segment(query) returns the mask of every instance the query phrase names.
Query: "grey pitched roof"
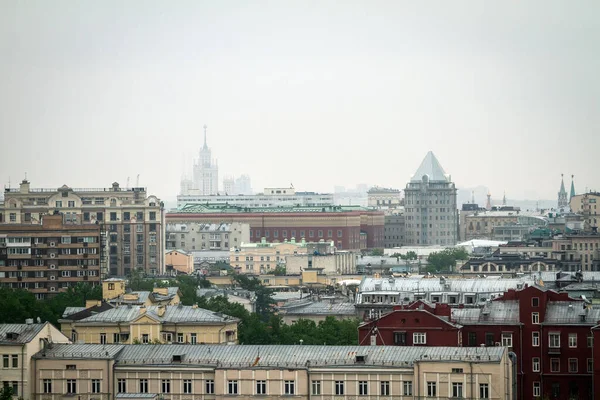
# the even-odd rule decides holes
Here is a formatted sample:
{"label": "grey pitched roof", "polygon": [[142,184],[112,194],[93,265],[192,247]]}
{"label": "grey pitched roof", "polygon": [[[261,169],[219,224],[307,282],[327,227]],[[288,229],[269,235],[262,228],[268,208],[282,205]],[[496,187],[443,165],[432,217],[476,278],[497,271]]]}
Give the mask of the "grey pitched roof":
{"label": "grey pitched roof", "polygon": [[516,289],[521,285],[532,285],[536,282],[531,277],[526,276],[519,278],[503,278],[493,279],[489,278],[479,279],[471,278],[459,279],[450,278],[443,281],[436,278],[364,278],[359,287],[359,293],[380,292],[447,292],[470,293],[495,293],[502,294],[509,289]]}
{"label": "grey pitched roof", "polygon": [[[34,339],[41,331],[45,327],[47,323],[40,324],[0,324],[0,345],[7,345],[22,344],[27,343]],[[17,334],[16,338],[12,339],[7,337],[7,334]]]}
{"label": "grey pitched roof", "polygon": [[114,398],[121,399],[153,399],[155,398],[159,395],[155,393],[117,393]]}
{"label": "grey pitched roof", "polygon": [[520,323],[519,316],[519,302],[516,300],[506,300],[502,301],[490,301],[486,302],[483,308],[474,308],[452,309],[451,321],[465,325],[479,324],[481,325],[492,324],[506,324],[511,325]]}
{"label": "grey pitched roof", "polygon": [[36,354],[33,358],[62,359],[112,359],[123,349],[124,345],[118,344],[53,344],[52,347],[47,347]]}
{"label": "grey pitched roof", "polygon": [[344,315],[351,316],[357,314],[353,303],[333,303],[322,301],[306,303],[296,306],[294,304],[290,304],[285,310],[285,315]]}
{"label": "grey pitched roof", "polygon": [[[596,308],[588,306],[584,309],[584,301],[551,301],[547,303],[545,318],[543,322],[545,325],[564,324],[589,325],[592,326],[596,324],[600,319],[600,308]],[[581,320],[583,315],[585,317],[585,321]]]}
{"label": "grey pitched roof", "polygon": [[[178,305],[176,306],[165,306],[165,311],[163,316],[158,315],[159,306],[151,306],[145,307],[145,314],[155,319],[164,323],[181,322],[192,323],[220,323],[237,321],[237,319],[229,316],[200,308],[196,308],[189,306]],[[81,323],[107,323],[128,322],[132,321],[142,314],[142,306],[121,306],[86,318],[79,321]]]}
{"label": "grey pitched roof", "polygon": [[411,179],[411,182],[420,182],[425,174],[428,176],[429,181],[443,181],[447,183],[448,179],[444,170],[435,156],[432,151],[429,151],[422,162],[418,169],[415,173]]}
{"label": "grey pitched roof", "polygon": [[413,347],[377,346],[340,346],[268,345],[264,346],[250,345],[221,346],[217,345],[176,345],[127,345],[118,356],[118,364],[141,364],[168,365],[172,364],[173,355],[183,355],[183,364],[207,365],[270,366],[304,366],[309,362],[311,366],[330,366],[354,364],[356,355],[366,356],[365,365],[412,365],[414,360],[441,359],[450,360],[475,359],[478,355],[481,360],[498,362],[506,349],[502,348]]}
{"label": "grey pitched roof", "polygon": [[62,315],[62,318],[64,318],[73,314],[77,313],[86,309],[85,307],[66,307],[65,310]]}
{"label": "grey pitched roof", "polygon": [[[58,344],[37,353],[34,357],[42,358],[82,359],[115,357],[118,365],[142,364],[149,365],[234,365],[240,367],[259,367],[271,366],[278,367],[301,366],[332,366],[355,365],[356,355],[365,356],[365,364],[358,364],[361,368],[365,365],[385,365],[403,367],[411,367],[416,360],[424,361],[431,360],[491,362],[499,362],[506,351],[504,347],[417,347],[383,346],[326,346],[304,345],[237,345],[233,346],[215,345],[182,345],[178,344],[142,345],[59,344]],[[174,354],[183,357],[181,362],[173,362]]]}

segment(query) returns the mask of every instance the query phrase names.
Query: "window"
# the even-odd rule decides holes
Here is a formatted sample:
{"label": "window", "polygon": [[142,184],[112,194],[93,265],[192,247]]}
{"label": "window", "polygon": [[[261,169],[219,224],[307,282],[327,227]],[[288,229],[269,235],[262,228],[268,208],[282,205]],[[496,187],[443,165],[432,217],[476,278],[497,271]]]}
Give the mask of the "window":
{"label": "window", "polygon": [[533,382],[533,396],[536,397],[540,397],[541,395],[541,387],[540,382]]}
{"label": "window", "polygon": [[9,368],[9,355],[3,355],[3,368]]}
{"label": "window", "polygon": [[487,332],[485,335],[485,345],[488,346],[493,346],[494,344],[494,334],[492,333]]}
{"label": "window", "polygon": [[587,346],[588,348],[592,348],[593,346],[593,337],[592,335],[588,335],[587,338]]}
{"label": "window", "polygon": [[335,394],[338,395],[344,395],[344,381],[335,381]]}
{"label": "window", "polygon": [[532,371],[535,372],[540,372],[540,358],[534,357],[536,358],[532,358]]}
{"label": "window", "polygon": [[91,382],[91,389],[92,393],[99,393],[101,392],[100,387],[100,379],[92,379]]}
{"label": "window", "polygon": [[62,208],[62,201],[55,201],[55,208]]}
{"label": "window", "polygon": [[117,213],[115,212],[110,212],[110,221],[116,221],[117,219]]}
{"label": "window", "polygon": [[180,343],[184,343],[184,337],[183,333],[177,333],[177,342]]}
{"label": "window", "polygon": [[587,371],[588,373],[592,373],[593,371],[593,358],[588,358],[587,361]]}
{"label": "window", "polygon": [[238,394],[238,381],[236,380],[229,380],[228,383],[228,394]]}
{"label": "window", "polygon": [[551,358],[550,363],[550,367],[551,372],[560,372],[560,359],[558,358]]}
{"label": "window", "polygon": [[482,399],[488,399],[489,397],[489,384],[485,383],[479,385],[479,389],[480,395],[478,396]]}
{"label": "window", "polygon": [[284,381],[284,394],[287,395],[294,395],[295,393],[295,381],[291,380],[288,380]]}
{"label": "window", "polygon": [[437,391],[436,382],[427,382],[427,396],[432,397],[437,397]]}
{"label": "window", "polygon": [[44,379],[43,382],[43,393],[52,393],[52,380],[50,379]]}
{"label": "window", "polygon": [[171,387],[171,383],[170,379],[162,379],[161,385],[162,393],[170,393]]}
{"label": "window", "polygon": [[368,382],[366,381],[359,381],[358,384],[358,391],[359,395],[368,395]]}
{"label": "window", "polygon": [[19,364],[19,362],[18,355],[12,355],[12,368],[18,368]]}
{"label": "window", "polygon": [[156,220],[156,212],[152,211],[150,212],[149,213],[149,220],[154,221]]}
{"label": "window", "polygon": [[570,333],[568,337],[568,344],[570,348],[576,348],[577,346],[577,334],[573,333]]}
{"label": "window", "polygon": [[[383,396],[389,396],[390,394],[390,382],[388,381],[381,381],[380,384],[380,395]],[[365,395],[367,394],[365,391]]]}
{"label": "window", "polygon": [[100,344],[105,344],[107,343],[106,338],[106,333],[100,333]]}
{"label": "window", "polygon": [[139,382],[139,393],[148,393],[148,379],[140,379]]}
{"label": "window", "polygon": [[206,394],[214,394],[215,392],[214,380],[210,379],[212,380],[206,380],[205,383],[205,390]]}
{"label": "window", "polygon": [[74,379],[67,379],[67,393],[70,394],[75,394],[77,393],[76,380]]}
{"label": "window", "polygon": [[539,314],[538,312],[534,312],[531,314],[532,318],[532,324],[539,324]]}
{"label": "window", "polygon": [[452,368],[451,371],[453,373],[458,373],[462,374],[463,372],[463,368]]}
{"label": "window", "polygon": [[75,206],[75,201],[68,201],[68,207],[70,208],[74,208]]}
{"label": "window", "polygon": [[578,359],[576,358],[569,358],[569,373],[577,373],[578,371]]}
{"label": "window", "polygon": [[141,342],[145,344],[149,343],[149,334],[142,334],[142,338]]}
{"label": "window", "polygon": [[540,344],[539,343],[540,333],[538,332],[532,332],[532,346],[535,347],[539,347]]}
{"label": "window", "polygon": [[266,393],[266,381],[264,380],[257,380],[256,383],[256,394],[261,395],[265,395]]}
{"label": "window", "polygon": [[468,346],[473,347],[478,345],[477,342],[477,336],[476,332],[469,332],[468,335]]}
{"label": "window", "polygon": [[550,333],[549,336],[549,347],[552,348],[560,348],[560,333]]}
{"label": "window", "polygon": [[66,365],[66,369],[69,370],[76,370],[76,365]]}
{"label": "window", "polygon": [[191,344],[197,344],[197,334],[195,333],[191,333],[190,336],[190,340]]}
{"label": "window", "polygon": [[539,305],[539,298],[537,297],[533,297],[532,300],[532,307],[538,307]]}
{"label": "window", "polygon": [[394,344],[399,345],[406,345],[407,343],[407,336],[406,332],[394,332]]}
{"label": "window", "polygon": [[426,344],[426,333],[422,333],[417,332],[413,333],[413,344]]}
{"label": "window", "polygon": [[512,347],[512,333],[502,333],[501,340],[502,346],[507,347]]}
{"label": "window", "polygon": [[412,396],[413,384],[413,382],[411,381],[403,381],[403,395],[406,396]]}
{"label": "window", "polygon": [[183,384],[183,390],[184,394],[191,394],[192,392],[192,380],[190,379],[184,379]]}
{"label": "window", "polygon": [[320,395],[321,393],[321,381],[315,380],[313,380],[312,383],[312,395]]}
{"label": "window", "polygon": [[452,385],[452,397],[462,398],[463,396],[463,384],[458,382],[453,382]]}
{"label": "window", "polygon": [[120,378],[119,380],[118,378],[118,389],[117,387],[118,393],[126,393],[126,379],[124,379]]}

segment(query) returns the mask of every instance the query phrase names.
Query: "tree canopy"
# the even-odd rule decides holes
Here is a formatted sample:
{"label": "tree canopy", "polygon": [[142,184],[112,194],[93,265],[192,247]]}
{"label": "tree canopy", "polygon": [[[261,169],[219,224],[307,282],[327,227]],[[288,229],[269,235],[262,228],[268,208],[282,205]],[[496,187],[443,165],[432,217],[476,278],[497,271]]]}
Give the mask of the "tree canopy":
{"label": "tree canopy", "polygon": [[440,271],[446,271],[451,272],[454,268],[457,260],[467,260],[469,256],[468,252],[463,248],[448,248],[438,252],[434,252],[429,255],[427,261],[428,262],[427,271],[432,273]]}

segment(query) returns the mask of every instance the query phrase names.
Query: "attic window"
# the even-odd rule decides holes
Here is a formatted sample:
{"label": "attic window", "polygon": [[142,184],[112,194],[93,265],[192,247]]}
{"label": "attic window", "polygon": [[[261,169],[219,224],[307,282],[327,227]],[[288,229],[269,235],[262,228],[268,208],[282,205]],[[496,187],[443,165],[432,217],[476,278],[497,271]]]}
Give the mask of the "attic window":
{"label": "attic window", "polygon": [[360,364],[364,364],[366,360],[366,356],[364,355],[356,355],[355,362],[355,363]]}
{"label": "attic window", "polygon": [[18,333],[14,332],[9,332],[6,334],[6,338],[10,340],[14,340],[18,339],[19,335]]}
{"label": "attic window", "polygon": [[183,359],[183,355],[173,355],[172,360],[172,362],[177,363],[181,363]]}
{"label": "attic window", "polygon": [[76,370],[76,365],[66,365],[66,369],[69,370]]}

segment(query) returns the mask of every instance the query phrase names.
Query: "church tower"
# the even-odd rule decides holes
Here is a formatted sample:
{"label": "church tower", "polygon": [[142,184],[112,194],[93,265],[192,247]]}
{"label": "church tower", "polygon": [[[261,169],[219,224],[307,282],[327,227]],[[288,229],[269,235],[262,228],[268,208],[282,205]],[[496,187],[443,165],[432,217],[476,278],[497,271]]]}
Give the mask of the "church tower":
{"label": "church tower", "polygon": [[571,184],[570,193],[569,202],[576,194],[574,184],[574,175],[572,175],[572,180]]}
{"label": "church tower", "polygon": [[558,209],[564,209],[568,207],[568,203],[567,194],[564,183],[564,177],[562,173],[561,175],[561,183],[560,190],[558,193]]}

